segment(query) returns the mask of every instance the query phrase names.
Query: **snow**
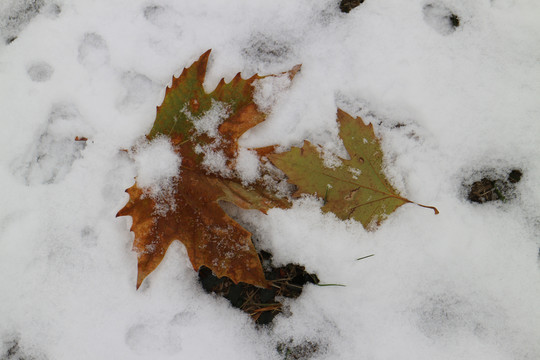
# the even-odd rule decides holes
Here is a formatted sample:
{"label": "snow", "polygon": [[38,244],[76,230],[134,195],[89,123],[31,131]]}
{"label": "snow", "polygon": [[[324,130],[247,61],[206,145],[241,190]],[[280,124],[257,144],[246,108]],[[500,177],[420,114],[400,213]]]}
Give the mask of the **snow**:
{"label": "snow", "polygon": [[260,162],[257,155],[255,151],[244,148],[241,147],[238,152],[237,161],[235,169],[244,184],[248,184],[253,182],[257,180],[260,176]]}
{"label": "snow", "polygon": [[146,196],[148,196],[154,200],[156,205],[155,211],[163,217],[170,211],[176,209],[176,204],[174,200],[175,189],[181,172],[181,156],[174,151],[173,147],[168,138],[162,136],[155,138],[150,142],[140,139],[133,151],[132,156],[135,164],[136,174],[136,184],[144,191]]}
{"label": "snow", "polygon": [[151,142],[142,141],[134,150],[134,159],[137,172],[137,182],[139,186],[146,188],[156,187],[152,191],[157,193],[164,189],[161,185],[169,183],[179,176],[180,172],[181,159],[180,155],[174,152],[172,145],[165,136],[154,138]]}
{"label": "snow", "polygon": [[[319,344],[311,359],[536,359],[540,357],[540,269],[538,255],[540,232],[540,121],[540,46],[539,3],[533,0],[433,1],[368,0],[348,14],[340,14],[337,1],[143,0],[100,2],[88,0],[3,0],[0,5],[0,182],[2,187],[0,219],[0,358],[65,359],[283,359],[276,349],[281,344]],[[440,214],[409,204],[398,209],[374,232],[366,232],[359,223],[338,220],[320,211],[321,202],[308,198],[298,200],[290,210],[271,210],[268,215],[244,210],[239,215],[259,240],[259,246],[272,252],[276,263],[300,263],[326,283],[346,284],[345,288],[307,286],[299,299],[285,301],[289,310],[275,319],[272,326],[257,329],[249,317],[221,298],[203,292],[182,245],[175,241],[157,270],[136,290],[136,256],[132,249],[131,219],[114,217],[129,199],[125,191],[135,180],[154,184],[177,175],[179,160],[163,139],[140,149],[133,162],[122,149],[130,149],[152,126],[156,109],[173,77],[211,47],[205,87],[210,92],[223,76],[229,82],[239,70],[244,77],[282,73],[301,63],[303,67],[287,89],[280,82],[261,84],[259,106],[272,108],[267,120],[244,135],[237,168],[249,183],[261,172],[248,148],[277,144],[284,148],[301,145],[304,139],[321,146],[323,152],[345,157],[335,120],[337,107],[372,123],[382,142],[387,175],[403,195],[420,203],[438,206]],[[513,199],[505,203],[472,204],[466,201],[463,185],[482,177],[486,171],[505,175],[513,168],[524,172]],[[459,16],[459,27],[453,27],[448,14]],[[211,131],[211,124],[201,123],[201,131]],[[89,138],[86,142],[73,141],[77,136]]]}
{"label": "snow", "polygon": [[213,140],[210,143],[205,145],[195,144],[194,149],[196,153],[204,155],[202,164],[208,173],[218,174],[224,177],[231,177],[234,173],[227,165],[230,160],[220,148],[223,139],[221,137],[218,131],[219,126],[229,115],[230,111],[225,103],[212,100],[211,107],[200,116],[194,116],[186,107],[180,111],[193,123],[195,130],[195,135],[205,134]]}
{"label": "snow", "polygon": [[229,159],[221,149],[215,149],[215,141],[213,144],[201,146],[198,144],[194,147],[196,153],[203,154],[202,166],[206,169],[208,173],[212,174],[212,173],[221,175],[221,176],[226,178],[232,176],[233,172],[227,165]]}
{"label": "snow", "polygon": [[285,90],[289,88],[291,84],[291,80],[289,74],[283,74],[276,76],[271,76],[256,80],[253,85],[255,86],[254,101],[258,108],[258,110],[264,113],[270,113],[277,102],[283,98],[285,94]]}
{"label": "snow", "polygon": [[214,141],[219,144],[220,140],[220,136],[218,130],[219,125],[229,116],[229,111],[226,104],[213,100],[212,101],[211,107],[203,114],[199,117],[196,117],[191,114],[187,108],[181,110],[186,116],[189,120],[193,122],[197,134],[207,134],[209,137],[217,139]]}

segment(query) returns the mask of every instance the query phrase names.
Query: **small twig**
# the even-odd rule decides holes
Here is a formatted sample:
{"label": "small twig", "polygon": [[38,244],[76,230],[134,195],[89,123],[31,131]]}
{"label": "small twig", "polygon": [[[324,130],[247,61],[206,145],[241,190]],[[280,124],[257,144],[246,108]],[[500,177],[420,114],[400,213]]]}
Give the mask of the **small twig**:
{"label": "small twig", "polygon": [[251,312],[250,315],[255,322],[259,319],[262,313],[268,311],[281,311],[281,304],[273,304],[273,305],[262,308],[256,309]]}
{"label": "small twig", "polygon": [[247,298],[246,299],[240,308],[243,309],[244,309],[248,306],[245,305],[252,305],[248,303],[253,300],[253,298],[257,292],[257,290],[248,294]]}
{"label": "small twig", "polygon": [[285,283],[285,286],[293,287],[295,288],[302,289],[303,287],[298,285],[287,283]]}
{"label": "small twig", "polygon": [[261,306],[263,307],[256,310],[253,311],[266,311],[262,309],[265,309],[271,307],[281,307],[281,304],[279,303],[252,303],[252,305],[257,306]]}
{"label": "small twig", "polygon": [[370,257],[372,257],[376,254],[369,254],[371,255],[364,256],[356,259],[358,262],[358,260],[362,260]]}
{"label": "small twig", "polygon": [[506,202],[506,198],[499,189],[495,186],[494,189],[495,192],[500,199],[504,202]]}

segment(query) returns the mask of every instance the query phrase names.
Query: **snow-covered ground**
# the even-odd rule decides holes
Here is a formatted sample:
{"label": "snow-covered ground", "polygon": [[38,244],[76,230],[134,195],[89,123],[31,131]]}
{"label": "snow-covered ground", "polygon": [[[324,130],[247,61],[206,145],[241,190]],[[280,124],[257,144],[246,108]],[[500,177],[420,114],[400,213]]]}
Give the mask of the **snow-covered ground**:
{"label": "snow-covered ground", "polygon": [[[0,360],[11,359],[292,359],[277,351],[278,344],[319,348],[310,359],[540,359],[540,271],[538,257],[540,224],[540,2],[534,0],[368,0],[348,14],[340,13],[337,0],[0,0]],[[300,263],[326,283],[341,283],[347,287],[306,286],[300,298],[286,301],[292,314],[280,314],[269,327],[257,328],[248,315],[201,288],[182,245],[176,241],[157,270],[136,290],[136,254],[131,251],[133,236],[129,231],[130,219],[114,217],[129,199],[125,191],[138,173],[145,173],[145,161],[133,162],[120,150],[130,148],[150,129],[171,77],[212,48],[206,84],[210,92],[222,77],[229,81],[239,70],[246,76],[284,72],[298,64],[304,64],[289,90],[277,89],[277,101],[267,121],[243,136],[242,146],[299,145],[305,138],[339,154],[342,149],[335,117],[337,106],[374,124],[376,133],[381,136],[389,178],[406,198],[438,207],[440,214],[412,205],[401,206],[376,232],[366,232],[359,223],[341,221],[319,211],[320,203],[309,199],[297,202],[292,210],[273,210],[266,216],[249,210],[240,215],[278,263]],[[520,169],[524,174],[509,202],[468,203],[463,185],[479,180],[486,171],[503,177],[512,169]],[[452,26],[451,13],[459,17],[459,27]],[[88,137],[87,143],[73,141],[77,135]],[[356,258],[374,253],[373,257],[356,262]]]}

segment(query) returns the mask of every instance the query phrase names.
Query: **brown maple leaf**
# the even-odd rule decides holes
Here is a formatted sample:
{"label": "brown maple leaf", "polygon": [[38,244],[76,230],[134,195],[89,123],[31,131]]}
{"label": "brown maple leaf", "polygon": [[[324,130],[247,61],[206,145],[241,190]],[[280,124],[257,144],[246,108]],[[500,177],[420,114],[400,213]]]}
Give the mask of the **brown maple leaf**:
{"label": "brown maple leaf", "polygon": [[[248,185],[244,183],[235,168],[238,151],[238,140],[243,133],[263,121],[267,117],[253,101],[256,81],[265,78],[257,75],[245,80],[238,73],[228,84],[222,79],[212,93],[206,93],[203,86],[210,49],[179,76],[166,91],[163,103],[158,107],[155,123],[147,137],[148,141],[163,136],[169,137],[175,151],[181,156],[181,172],[171,200],[166,200],[173,204],[166,212],[156,210],[160,204],[136,184],[126,191],[130,196],[129,202],[116,216],[130,216],[134,219],[131,229],[135,234],[133,249],[138,253],[138,266],[137,289],[148,275],[159,265],[171,243],[177,239],[185,245],[190,261],[196,271],[204,264],[220,277],[227,276],[236,283],[243,282],[262,287],[267,286],[262,267],[251,239],[251,234],[234,221],[219,205],[220,201],[229,202],[245,209],[256,209],[264,213],[272,207],[286,208],[290,205],[287,200],[276,195],[260,180]],[[299,70],[299,66],[279,76],[288,76],[291,80]]]}

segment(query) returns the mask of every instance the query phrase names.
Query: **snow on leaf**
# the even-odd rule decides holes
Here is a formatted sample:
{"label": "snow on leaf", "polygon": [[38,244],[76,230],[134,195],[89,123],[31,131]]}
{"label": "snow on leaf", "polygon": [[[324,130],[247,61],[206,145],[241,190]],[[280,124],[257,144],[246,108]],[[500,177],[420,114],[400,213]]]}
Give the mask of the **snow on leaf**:
{"label": "snow on leaf", "polygon": [[[341,159],[342,165],[331,168],[325,166],[316,147],[306,140],[302,148],[293,147],[290,151],[277,154],[267,154],[268,160],[286,174],[290,183],[296,185],[298,189],[293,195],[297,197],[303,194],[311,194],[324,199],[323,212],[332,212],[340,219],[353,219],[362,223],[365,228],[372,229],[404,203],[414,203],[398,194],[398,193],[384,176],[382,164],[383,154],[380,144],[374,133],[372,125],[365,125],[360,118],[354,118],[338,108],[337,120],[340,125],[340,136],[346,149],[350,156],[350,160]],[[416,204],[420,206],[431,208],[438,214],[437,208]]]}
{"label": "snow on leaf", "polygon": [[[235,170],[239,151],[238,140],[244,132],[265,120],[266,114],[259,110],[253,100],[255,88],[253,83],[263,77],[256,75],[244,80],[238,73],[228,84],[222,79],[212,93],[206,93],[203,86],[210,49],[177,78],[173,78],[172,86],[167,89],[163,103],[158,108],[155,122],[147,137],[148,141],[164,136],[170,139],[175,152],[181,156],[181,173],[173,193],[175,208],[165,214],[154,210],[158,204],[136,184],[125,191],[131,196],[125,207],[118,212],[117,216],[130,216],[134,219],[131,229],[135,234],[134,249],[138,255],[138,268],[137,289],[148,275],[159,265],[171,243],[177,239],[185,245],[190,260],[195,270],[205,265],[219,277],[227,276],[237,283],[243,282],[266,288],[268,284],[264,277],[263,269],[251,239],[251,234],[234,221],[219,205],[220,201],[230,202],[244,209],[256,209],[264,213],[272,207],[286,208],[290,205],[287,200],[277,196],[260,181],[255,181],[246,186],[241,175]],[[299,70],[298,66],[287,73],[291,80]]]}

